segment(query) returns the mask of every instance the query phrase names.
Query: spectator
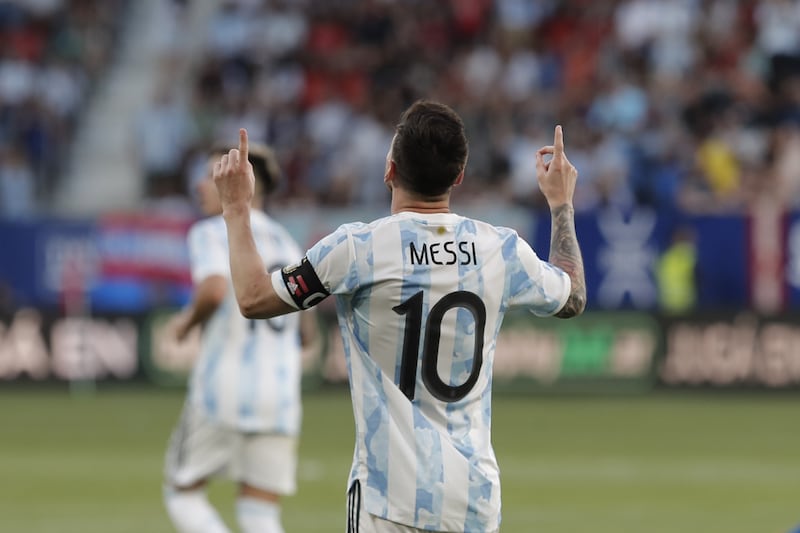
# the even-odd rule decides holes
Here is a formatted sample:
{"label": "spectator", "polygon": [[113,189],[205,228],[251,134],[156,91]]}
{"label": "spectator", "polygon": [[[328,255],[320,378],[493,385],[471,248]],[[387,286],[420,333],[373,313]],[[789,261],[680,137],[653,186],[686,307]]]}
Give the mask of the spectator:
{"label": "spectator", "polygon": [[23,2],[0,2],[0,144],[13,147],[11,155],[5,154],[3,185],[5,195],[17,199],[19,203],[3,200],[0,216],[10,215],[17,216],[31,211],[50,194],[65,160],[68,144],[80,113],[92,92],[94,83],[111,60],[127,0],[84,0],[79,2],[60,0],[39,0]]}
{"label": "spectator", "polygon": [[659,307],[667,313],[674,314],[684,313],[693,309],[697,300],[696,283],[696,263],[697,259],[695,239],[691,229],[687,227],[677,227],[672,236],[672,241],[667,249],[663,252],[656,265],[656,275],[659,288]]}
{"label": "spectator", "polygon": [[540,143],[538,127],[555,122],[582,124],[581,128],[567,128],[585,187],[575,206],[585,209],[608,203],[649,205],[668,210],[699,211],[744,209],[753,171],[771,157],[780,181],[792,190],[785,140],[776,140],[777,125],[800,120],[800,98],[791,81],[800,70],[800,0],[620,0],[602,3],[585,0],[474,0],[458,2],[351,0],[336,3],[276,0],[225,0],[211,23],[206,59],[197,70],[198,109],[203,109],[203,131],[220,135],[245,119],[255,138],[273,144],[287,171],[287,186],[281,193],[285,201],[340,205],[380,203],[382,191],[361,189],[376,163],[371,160],[375,145],[385,143],[386,116],[394,116],[414,98],[423,96],[451,102],[463,117],[471,140],[468,183],[458,199],[483,198],[489,188],[520,204],[540,208],[534,174],[524,158]]}
{"label": "spectator", "polygon": [[21,149],[17,146],[0,147],[0,212],[9,217],[22,217],[32,215],[35,211],[35,182],[33,172]]}
{"label": "spectator", "polygon": [[157,191],[179,189],[180,177],[183,161],[182,151],[189,149],[191,141],[190,120],[188,111],[169,85],[165,77],[156,87],[150,101],[138,114],[135,126],[135,147],[145,184],[145,189],[153,196]]}

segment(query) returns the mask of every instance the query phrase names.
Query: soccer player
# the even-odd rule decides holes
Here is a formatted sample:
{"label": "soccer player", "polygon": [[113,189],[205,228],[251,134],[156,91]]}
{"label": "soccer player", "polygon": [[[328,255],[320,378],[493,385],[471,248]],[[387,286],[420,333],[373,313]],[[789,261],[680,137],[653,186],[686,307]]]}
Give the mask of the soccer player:
{"label": "soccer player", "polygon": [[[179,340],[185,338],[196,325],[203,325],[200,356],[193,369],[186,402],[179,422],[172,435],[166,457],[164,495],[167,512],[180,533],[219,533],[229,531],[206,497],[205,488],[210,477],[223,474],[239,483],[236,505],[236,519],[244,533],[283,533],[280,517],[280,498],[296,490],[297,443],[301,420],[301,330],[305,346],[316,342],[315,316],[308,314],[264,320],[248,320],[239,313],[230,279],[227,238],[219,197],[211,176],[211,167],[228,150],[216,149],[210,155],[205,178],[197,184],[200,208],[207,217],[193,225],[188,235],[192,278],[195,284],[192,302],[176,320],[174,331]],[[263,194],[271,192],[282,175],[273,154],[265,145],[250,148],[248,159],[257,179],[253,201],[246,207],[248,220],[257,244],[255,250],[266,269],[275,270],[297,261],[303,254],[285,229],[261,210]]]}
{"label": "soccer player", "polygon": [[538,316],[574,317],[584,310],[586,295],[583,266],[574,227],[573,197],[578,173],[565,154],[561,126],[556,126],[554,145],[541,148],[536,155],[537,180],[552,212],[552,240],[548,262],[543,261],[515,231],[450,213],[450,190],[463,180],[468,151],[462,120],[452,109],[437,102],[418,101],[403,113],[387,156],[384,180],[391,192],[391,215],[368,223],[346,223],[314,245],[300,262],[267,275],[254,242],[248,208],[254,180],[248,161],[247,131],[240,130],[239,146],[219,161],[212,172],[220,194],[230,245],[231,273],[238,303],[245,317],[269,317],[311,307],[332,294],[336,296],[337,312],[346,355],[356,431],[355,451],[348,486],[348,532],[494,532],[500,526],[500,485],[498,467],[490,440],[492,367],[496,340],[504,314],[511,308],[525,307]]}

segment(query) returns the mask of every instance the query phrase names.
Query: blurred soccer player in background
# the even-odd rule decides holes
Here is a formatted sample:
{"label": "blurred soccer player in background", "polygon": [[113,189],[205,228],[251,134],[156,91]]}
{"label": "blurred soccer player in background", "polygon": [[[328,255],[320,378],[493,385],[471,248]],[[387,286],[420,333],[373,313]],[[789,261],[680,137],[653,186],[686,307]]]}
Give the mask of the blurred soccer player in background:
{"label": "blurred soccer player in background", "polygon": [[255,180],[248,161],[247,132],[241,129],[239,145],[215,165],[214,178],[220,194],[230,245],[231,272],[239,306],[246,317],[270,317],[313,306],[331,294],[336,296],[337,311],[347,359],[356,430],[355,452],[348,485],[348,532],[399,532],[422,531],[482,533],[497,531],[500,525],[500,484],[498,467],[490,439],[492,369],[496,340],[504,314],[511,308],[524,307],[539,316],[574,317],[584,310],[586,295],[583,265],[574,227],[573,197],[578,173],[565,155],[561,128],[556,126],[554,145],[541,148],[536,155],[536,175],[552,214],[552,239],[548,263],[542,260],[515,231],[450,213],[450,192],[463,178],[469,150],[461,118],[447,106],[435,102],[417,101],[402,115],[386,160],[384,180],[391,193],[391,215],[372,222],[344,224],[314,245],[300,262],[268,275],[257,247],[249,208]]}
{"label": "blurred soccer player in background", "polygon": [[[177,338],[184,339],[195,326],[203,325],[201,352],[192,372],[187,399],[178,425],[173,432],[166,457],[165,504],[174,525],[182,533],[209,533],[228,532],[227,528],[206,497],[205,488],[210,477],[223,474],[239,483],[236,516],[243,533],[278,533],[283,531],[280,516],[280,497],[296,490],[297,447],[301,421],[301,345],[312,345],[317,341],[315,315],[307,313],[268,320],[248,320],[239,313],[231,283],[226,232],[219,197],[211,175],[212,166],[227,150],[215,148],[208,162],[206,177],[196,185],[200,206],[206,218],[194,224],[188,235],[191,271],[195,287],[192,302],[178,317],[174,326]],[[262,197],[276,188],[282,174],[272,152],[266,146],[257,146],[248,153],[257,181],[253,201],[248,206],[248,219],[257,243],[257,252],[265,268],[275,270],[297,261],[302,255],[298,246],[283,227],[263,212]]]}

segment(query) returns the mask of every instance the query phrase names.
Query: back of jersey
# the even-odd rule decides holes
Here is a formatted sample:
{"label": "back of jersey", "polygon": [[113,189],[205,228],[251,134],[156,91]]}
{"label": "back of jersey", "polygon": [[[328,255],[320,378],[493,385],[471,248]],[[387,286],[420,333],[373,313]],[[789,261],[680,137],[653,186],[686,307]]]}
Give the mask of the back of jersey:
{"label": "back of jersey", "polygon": [[499,527],[500,495],[498,469],[490,441],[491,411],[491,374],[496,336],[507,308],[522,304],[541,316],[554,313],[562,306],[570,290],[567,276],[539,260],[530,248],[515,232],[451,214],[400,213],[369,224],[344,225],[309,251],[308,258],[323,283],[337,296],[337,308],[349,369],[358,439],[350,481],[361,481],[365,507],[371,514],[419,528],[452,531],[491,531]]}
{"label": "back of jersey", "polygon": [[[294,435],[299,433],[301,408],[300,403],[301,351],[299,335],[299,315],[289,315],[268,320],[247,320],[240,313],[231,281],[226,227],[221,217],[213,217],[199,222],[192,227],[188,237],[193,278],[196,284],[209,275],[220,275],[228,280],[228,290],[222,303],[206,324],[203,332],[200,357],[195,365],[190,384],[190,400],[214,420],[243,431],[266,431]],[[251,225],[258,250],[268,270],[276,270],[299,259],[302,255],[296,243],[280,225],[260,211],[252,211]]]}

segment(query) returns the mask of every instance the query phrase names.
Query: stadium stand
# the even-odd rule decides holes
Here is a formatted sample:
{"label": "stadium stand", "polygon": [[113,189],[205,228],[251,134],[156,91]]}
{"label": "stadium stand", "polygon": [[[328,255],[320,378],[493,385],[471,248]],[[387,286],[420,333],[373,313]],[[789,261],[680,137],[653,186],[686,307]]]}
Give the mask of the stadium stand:
{"label": "stadium stand", "polygon": [[532,167],[534,150],[546,142],[552,123],[563,122],[583,184],[578,209],[590,209],[603,204],[646,204],[665,209],[737,211],[758,195],[771,194],[791,205],[797,204],[800,180],[794,171],[800,137],[798,126],[798,54],[800,50],[800,3],[793,0],[772,2],[715,0],[531,1],[522,0],[418,1],[342,0],[329,2],[225,0],[211,21],[204,62],[196,72],[191,114],[197,141],[226,136],[239,125],[247,125],[256,139],[276,144],[290,176],[285,198],[331,205],[367,204],[380,199],[383,155],[399,110],[412,98],[426,96],[449,101],[466,117],[471,145],[468,185],[459,198],[493,199],[536,206],[540,201]]}
{"label": "stadium stand", "polygon": [[[603,205],[648,205],[683,212],[740,212],[758,197],[792,209],[800,202],[800,126],[800,3],[796,0],[619,0],[604,2],[585,0],[403,0],[217,0],[196,3],[176,0],[96,1],[42,0],[23,4],[0,2],[3,54],[0,64],[2,109],[3,163],[4,214],[27,210],[59,181],[58,208],[77,213],[141,205],[142,198],[175,200],[199,169],[198,150],[246,125],[254,139],[274,144],[288,173],[281,202],[334,206],[372,205],[385,199],[378,175],[398,112],[413,98],[424,96],[448,101],[465,117],[471,142],[468,178],[458,201],[507,202],[535,208],[541,204],[531,157],[556,121],[563,123],[582,182],[576,208],[587,211]],[[114,39],[123,18],[127,21],[123,37]],[[129,17],[111,17],[127,6]]]}
{"label": "stadium stand", "polygon": [[[196,41],[204,35],[205,18],[214,11],[217,1],[185,2],[178,0],[142,0],[132,2],[116,63],[107,73],[101,87],[86,113],[85,124],[77,133],[72,152],[71,165],[65,172],[64,187],[60,190],[55,202],[57,211],[73,214],[96,214],[113,210],[143,209],[147,207],[144,200],[163,188],[162,179],[150,180],[153,171],[163,176],[175,170],[170,159],[175,152],[181,157],[184,136],[191,132],[180,130],[179,112],[185,99],[185,90],[189,83],[188,68],[202,51]],[[166,109],[165,98],[177,111]]]}
{"label": "stadium stand", "polygon": [[22,2],[0,2],[0,147],[0,214],[8,216],[24,216],[33,214],[43,206],[52,193],[68,156],[71,138],[82,120],[87,104],[94,94],[98,82],[114,59],[120,27],[129,4],[128,0],[38,0]]}

